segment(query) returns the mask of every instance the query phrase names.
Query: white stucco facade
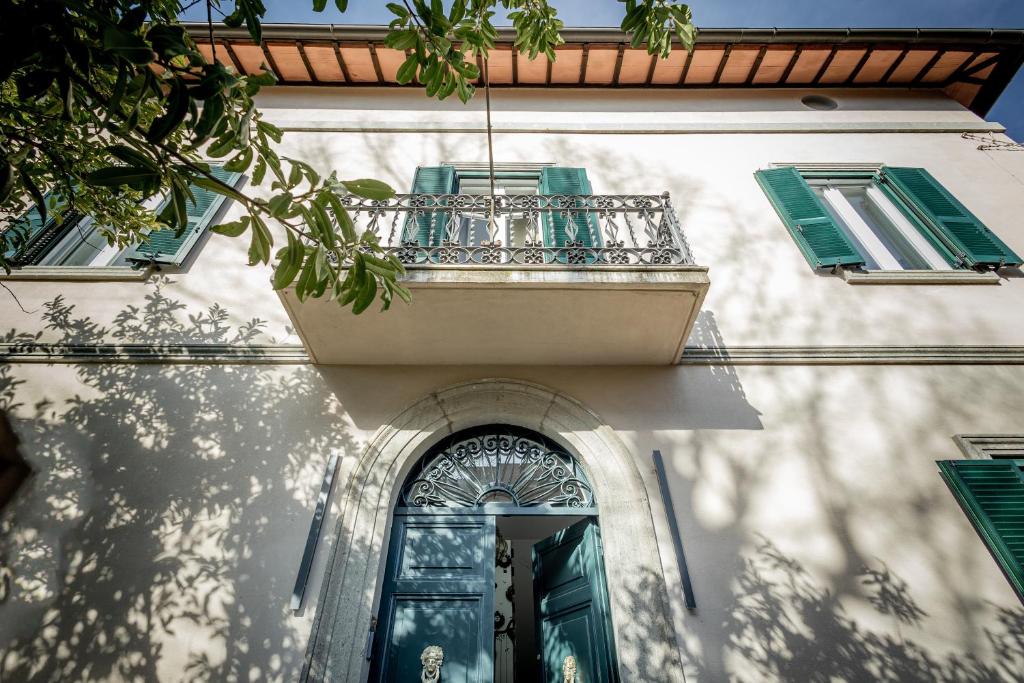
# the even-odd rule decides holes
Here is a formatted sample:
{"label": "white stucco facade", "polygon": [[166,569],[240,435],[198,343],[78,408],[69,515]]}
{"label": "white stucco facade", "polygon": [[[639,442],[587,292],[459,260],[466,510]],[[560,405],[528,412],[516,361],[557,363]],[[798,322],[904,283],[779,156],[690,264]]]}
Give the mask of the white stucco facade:
{"label": "white stucco facade", "polygon": [[[335,590],[360,597],[351,611],[327,590],[319,619],[345,622],[345,651],[359,652],[376,601],[395,483],[433,439],[461,425],[441,408],[411,431],[409,412],[453,390],[475,411],[461,426],[506,421],[549,432],[601,477],[632,471],[624,495],[642,537],[608,536],[609,585],[623,680],[1014,680],[1024,668],[1024,609],[936,470],[935,460],[958,458],[955,433],[1024,433],[1019,391],[1024,382],[1024,280],[1015,268],[981,284],[856,284],[809,268],[754,178],[754,171],[783,163],[864,163],[924,167],[1015,250],[1024,254],[1024,154],[983,150],[960,134],[997,129],[937,91],[829,90],[837,111],[807,110],[799,90],[657,92],[537,89],[494,92],[495,159],[585,167],[596,193],[671,193],[697,264],[708,266],[711,282],[680,365],[655,367],[546,365],[332,366],[303,362],[300,341],[263,268],[244,266],[246,244],[213,234],[187,269],[134,282],[3,281],[17,297],[0,296],[0,331],[9,359],[0,369],[0,406],[9,413],[35,473],[0,516],[0,561],[11,569],[9,595],[0,605],[0,680],[295,680],[303,672],[326,567],[360,553],[358,578],[340,578]],[[270,90],[260,102],[267,119],[286,129],[282,152],[344,177],[376,177],[407,191],[416,165],[486,160],[481,104],[436,103],[406,90],[293,88]],[[303,610],[293,615],[288,603],[324,466],[335,449],[342,461]],[[662,451],[698,608],[685,609],[669,527],[650,454]],[[149,345],[145,362],[82,362],[57,350],[48,360],[24,351],[35,345]],[[412,442],[389,460],[369,503],[352,491],[385,434]],[[240,356],[208,362],[172,362],[165,346],[238,346]],[[516,386],[565,403],[579,419],[558,421],[542,402],[507,400]],[[597,487],[610,516],[617,513],[613,478]],[[337,680],[358,680],[367,670],[345,665]],[[378,511],[372,522],[356,514],[362,504]],[[604,469],[601,447],[622,461]]]}

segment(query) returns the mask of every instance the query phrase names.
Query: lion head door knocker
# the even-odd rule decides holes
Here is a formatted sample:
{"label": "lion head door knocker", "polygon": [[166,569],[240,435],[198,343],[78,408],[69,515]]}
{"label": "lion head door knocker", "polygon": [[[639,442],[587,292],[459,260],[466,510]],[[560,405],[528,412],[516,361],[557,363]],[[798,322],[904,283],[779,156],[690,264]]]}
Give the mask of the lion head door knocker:
{"label": "lion head door knocker", "polygon": [[564,660],[562,669],[563,675],[563,683],[582,683],[582,680],[577,678],[577,665],[574,656],[567,655]]}
{"label": "lion head door knocker", "polygon": [[425,647],[420,656],[422,666],[421,683],[438,683],[440,680],[440,671],[443,664],[444,654],[442,648],[435,645]]}

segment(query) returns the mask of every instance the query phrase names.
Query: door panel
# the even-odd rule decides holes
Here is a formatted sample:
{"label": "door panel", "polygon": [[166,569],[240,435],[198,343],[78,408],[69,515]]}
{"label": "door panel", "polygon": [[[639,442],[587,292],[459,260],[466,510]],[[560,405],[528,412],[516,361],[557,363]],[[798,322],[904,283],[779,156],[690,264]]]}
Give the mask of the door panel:
{"label": "door panel", "polygon": [[421,522],[417,520],[401,524],[402,535],[397,546],[401,554],[397,580],[424,580],[479,579],[485,575],[484,558],[480,556],[482,540],[479,535],[485,530],[477,521],[452,520],[450,517]]}
{"label": "door panel", "polygon": [[586,519],[536,544],[533,553],[536,611],[544,682],[561,683],[563,662],[568,654],[576,658],[578,679],[586,683],[600,683],[618,681],[617,670],[598,526],[594,520]]}
{"label": "door panel", "polygon": [[428,645],[438,645],[445,651],[441,679],[447,683],[473,683],[492,680],[495,526],[493,516],[395,515],[371,668],[371,680],[383,682],[418,681],[421,672],[420,654]]}
{"label": "door panel", "polygon": [[387,656],[391,660],[385,680],[403,681],[419,681],[422,667],[420,656],[426,645],[440,645],[445,653],[442,669],[442,680],[454,683],[473,683],[490,678],[489,662],[479,649],[478,638],[482,622],[487,621],[482,613],[481,600],[472,598],[439,600],[424,600],[420,597],[394,595],[392,601],[392,627]]}

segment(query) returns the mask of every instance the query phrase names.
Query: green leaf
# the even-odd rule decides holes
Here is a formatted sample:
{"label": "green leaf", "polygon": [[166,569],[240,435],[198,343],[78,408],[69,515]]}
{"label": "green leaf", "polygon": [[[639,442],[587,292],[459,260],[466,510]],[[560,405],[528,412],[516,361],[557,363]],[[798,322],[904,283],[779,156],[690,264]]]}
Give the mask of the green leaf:
{"label": "green leaf", "polygon": [[314,252],[313,257],[315,265],[315,271],[317,279],[321,280],[325,278],[329,275],[326,253],[322,246],[317,246]]}
{"label": "green leaf", "polygon": [[335,0],[335,4],[339,11],[343,13],[347,10],[348,4],[348,0]]}
{"label": "green leaf", "polygon": [[105,187],[116,187],[128,185],[132,186],[159,178],[159,174],[149,168],[136,166],[115,166],[97,170],[87,174],[83,179],[90,185]]}
{"label": "green leaf", "polygon": [[211,227],[210,231],[230,237],[238,237],[245,233],[250,224],[250,220],[249,216],[244,216],[238,220]]}
{"label": "green leaf", "polygon": [[283,135],[283,131],[274,125],[262,120],[256,122],[257,131],[258,130],[277,143],[281,143]]}
{"label": "green leaf", "polygon": [[364,275],[364,283],[357,296],[352,304],[352,312],[357,315],[365,311],[374,300],[377,290],[377,285],[375,277],[367,271]]}
{"label": "green leaf", "polygon": [[10,195],[15,185],[14,178],[14,168],[8,160],[4,159],[0,161],[0,204],[2,204]]}
{"label": "green leaf", "polygon": [[300,272],[305,254],[305,248],[295,235],[289,229],[287,233],[288,243],[282,252],[281,259],[275,270],[273,281],[274,290],[280,290],[291,284]]}
{"label": "green leaf", "polygon": [[35,203],[37,209],[43,222],[47,221],[47,208],[44,196],[40,189],[34,181],[30,174],[23,169],[19,169],[19,175],[22,181]]}
{"label": "green leaf", "polygon": [[229,132],[210,144],[206,151],[208,156],[214,158],[218,158],[222,157],[236,149],[237,145],[237,138]]}
{"label": "green leaf", "polygon": [[337,242],[334,228],[326,211],[321,203],[315,201],[311,204],[310,213],[322,243],[329,248],[333,248]]}
{"label": "green leaf", "polygon": [[291,211],[292,203],[294,198],[292,194],[286,192],[273,196],[268,202],[267,207],[273,217],[277,218],[282,218]]}
{"label": "green leaf", "polygon": [[303,174],[301,166],[295,162],[291,162],[291,170],[288,179],[288,184],[290,188],[294,188],[302,182]]}
{"label": "green leaf", "polygon": [[355,242],[357,238],[353,222],[351,217],[338,198],[334,193],[328,193],[327,198],[333,214],[340,229],[343,237],[346,242],[351,243]]}
{"label": "green leaf", "polygon": [[245,195],[243,195],[234,188],[228,185],[204,176],[195,176],[192,182],[196,185],[200,187],[241,202],[246,205],[249,200]]}
{"label": "green leaf", "polygon": [[371,179],[355,179],[357,180],[342,181],[342,185],[350,192],[358,196],[369,199],[378,200],[384,200],[389,199],[395,196],[395,191],[387,184],[377,180]]}
{"label": "green leaf", "polygon": [[410,16],[408,10],[403,6],[397,3],[391,2],[386,4],[387,9],[388,9],[398,17],[404,20]]}
{"label": "green leaf", "polygon": [[252,175],[252,182],[255,186],[261,184],[265,176],[267,168],[266,158],[261,157],[258,161]]}
{"label": "green leaf", "polygon": [[172,176],[171,194],[159,218],[163,222],[175,228],[176,232],[186,230],[188,220],[186,203],[190,192],[186,183],[180,176]]}
{"label": "green leaf", "polygon": [[107,147],[107,151],[113,156],[126,163],[148,168],[154,172],[159,173],[160,167],[152,160],[134,149],[122,144],[114,144]]}
{"label": "green leaf", "polygon": [[384,42],[387,47],[402,51],[416,47],[419,37],[418,32],[414,29],[406,29],[406,30],[389,33],[385,38]]}
{"label": "green leaf", "polygon": [[152,122],[146,135],[148,141],[155,144],[162,142],[168,135],[180,125],[188,111],[190,100],[183,79],[175,78],[172,82],[165,113]]}
{"label": "green leaf", "polygon": [[316,12],[321,12],[325,10],[326,4],[326,0],[313,0],[313,10]]}
{"label": "green leaf", "polygon": [[185,30],[183,26],[156,23],[148,31],[146,38],[160,57],[165,60],[169,60],[176,56],[194,53],[187,43]]}
{"label": "green leaf", "polygon": [[249,258],[249,265],[255,265],[258,263],[268,263],[270,256],[272,244],[272,237],[265,223],[258,216],[254,216],[251,223],[252,231],[250,246],[248,254]]}
{"label": "green leaf", "polygon": [[108,25],[103,33],[102,42],[104,49],[135,64],[142,65],[150,63],[153,59],[153,49],[143,38],[133,33],[125,31],[114,25]]}
{"label": "green leaf", "polygon": [[419,61],[416,53],[408,56],[398,70],[396,75],[396,79],[399,84],[406,84],[412,81],[416,74],[419,65]]}
{"label": "green leaf", "polygon": [[226,171],[240,173],[247,170],[252,161],[253,155],[253,148],[250,146],[223,165]]}
{"label": "green leaf", "polygon": [[248,83],[254,83],[260,86],[271,86],[277,84],[277,77],[270,71],[263,71],[259,73],[247,76],[246,79]]}
{"label": "green leaf", "polygon": [[193,132],[196,138],[193,144],[198,146],[204,142],[211,134],[224,115],[225,111],[225,101],[223,97],[219,95],[209,97],[205,100],[202,108],[202,112]]}

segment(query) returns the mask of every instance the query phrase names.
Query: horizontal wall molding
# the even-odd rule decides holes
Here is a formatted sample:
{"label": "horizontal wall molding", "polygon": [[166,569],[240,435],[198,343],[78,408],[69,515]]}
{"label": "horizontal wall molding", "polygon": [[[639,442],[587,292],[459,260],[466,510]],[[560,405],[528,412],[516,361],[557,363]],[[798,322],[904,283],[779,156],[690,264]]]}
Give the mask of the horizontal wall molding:
{"label": "horizontal wall molding", "polygon": [[9,273],[5,273],[0,269],[0,280],[55,281],[85,281],[94,282],[117,281],[143,281],[149,278],[153,271],[152,267],[135,268],[124,266],[23,266],[14,269]]}
{"label": "horizontal wall molding", "polygon": [[[749,365],[1001,365],[1024,365],[1024,346],[768,346],[686,347],[678,364],[696,366]],[[67,363],[206,364],[308,364],[312,362],[303,346],[292,344],[234,345],[224,344],[54,344],[27,342],[23,343],[0,343],[0,363]]]}
{"label": "horizontal wall molding", "polygon": [[305,364],[310,362],[309,356],[301,345],[164,344],[51,344],[28,342],[24,343],[0,343],[0,362],[15,363],[138,363],[161,364]]}
{"label": "horizontal wall molding", "polygon": [[953,437],[954,441],[966,457],[972,459],[1024,459],[1024,434],[958,434]]}
{"label": "horizontal wall molding", "polygon": [[[495,124],[492,132],[512,134],[601,134],[605,135],[640,134],[780,134],[804,133],[809,134],[836,133],[951,133],[960,134],[966,132],[1001,133],[1007,130],[1001,124],[979,120],[975,122],[826,122],[800,123],[796,122],[762,123],[722,122],[609,124],[564,123],[566,124],[522,123],[511,125]],[[339,126],[332,122],[305,122],[300,124],[276,122],[283,132],[299,133],[486,133],[486,128],[475,123],[429,122],[370,123]]]}
{"label": "horizontal wall molding", "polygon": [[1013,365],[1024,364],[1024,346],[976,346],[950,345],[946,346],[735,346],[710,348],[704,347],[686,347],[679,362],[682,365],[931,365],[998,364]]}

